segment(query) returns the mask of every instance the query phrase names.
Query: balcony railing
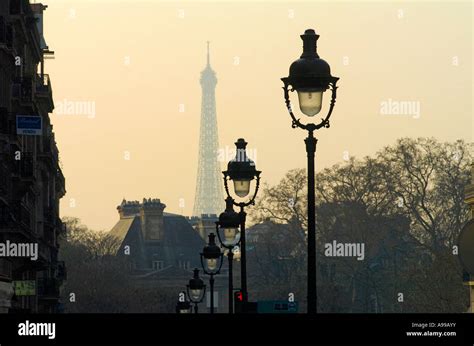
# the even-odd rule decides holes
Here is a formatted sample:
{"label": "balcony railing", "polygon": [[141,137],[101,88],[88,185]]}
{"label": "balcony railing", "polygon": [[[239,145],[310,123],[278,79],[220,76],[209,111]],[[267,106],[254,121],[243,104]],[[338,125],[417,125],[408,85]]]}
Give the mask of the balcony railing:
{"label": "balcony railing", "polygon": [[37,75],[36,80],[36,92],[35,96],[44,103],[46,104],[48,113],[53,111],[54,103],[52,94],[52,90],[51,81],[49,77],[49,75],[45,74],[43,75]]}
{"label": "balcony railing", "polygon": [[51,82],[50,78],[48,74],[44,74],[43,77],[41,75],[37,75],[36,84],[36,91],[42,93],[48,93],[48,94],[52,92]]}

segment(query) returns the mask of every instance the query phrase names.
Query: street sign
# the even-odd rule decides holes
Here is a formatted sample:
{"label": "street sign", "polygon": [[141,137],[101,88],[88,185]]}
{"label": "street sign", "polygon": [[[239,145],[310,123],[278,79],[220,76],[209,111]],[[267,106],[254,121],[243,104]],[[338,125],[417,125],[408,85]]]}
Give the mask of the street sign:
{"label": "street sign", "polygon": [[36,282],[33,280],[27,280],[23,281],[12,281],[14,290],[16,296],[34,296],[36,293]]}
{"label": "street sign", "polygon": [[458,239],[459,257],[461,264],[465,271],[474,276],[474,220],[470,220],[464,227],[461,232]]}
{"label": "street sign", "polygon": [[20,115],[16,115],[16,127],[18,135],[42,135],[42,116]]}
{"label": "street sign", "polygon": [[273,301],[257,301],[258,305],[257,312],[260,313],[298,313],[298,302],[291,302],[283,300],[275,300]]}

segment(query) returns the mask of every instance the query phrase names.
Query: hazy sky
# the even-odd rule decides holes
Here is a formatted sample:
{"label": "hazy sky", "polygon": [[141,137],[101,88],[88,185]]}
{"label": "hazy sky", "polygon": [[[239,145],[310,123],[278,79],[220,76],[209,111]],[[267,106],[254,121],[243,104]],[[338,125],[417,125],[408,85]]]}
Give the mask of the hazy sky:
{"label": "hazy sky", "polygon": [[[61,204],[61,216],[77,216],[91,228],[109,230],[119,218],[115,208],[123,199],[160,198],[167,206],[166,211],[190,215],[193,207],[196,177],[201,99],[199,76],[205,65],[207,40],[211,41],[211,63],[218,79],[216,94],[220,147],[232,149],[237,138],[244,137],[249,143],[247,147],[257,152],[257,168],[263,171],[263,182],[276,184],[289,169],[307,166],[303,131],[291,128],[290,118],[284,105],[281,78],[288,75],[288,66],[301,54],[302,42],[299,36],[308,28],[314,28],[320,36],[318,50],[320,56],[330,63],[333,75],[340,77],[338,96],[330,128],[318,131],[317,170],[342,161],[345,151],[356,157],[370,155],[401,137],[433,136],[443,141],[472,140],[474,130],[472,116],[472,3],[434,2],[255,2],[251,1],[199,2],[49,0],[42,2],[50,6],[45,13],[45,36],[50,49],[56,52],[55,60],[47,60],[46,71],[51,76],[56,110],[52,117],[68,191]],[[381,114],[397,106],[398,102],[410,102],[411,107],[398,114]],[[179,208],[180,197],[184,199],[185,207]],[[81,109],[81,102],[91,107]]]}

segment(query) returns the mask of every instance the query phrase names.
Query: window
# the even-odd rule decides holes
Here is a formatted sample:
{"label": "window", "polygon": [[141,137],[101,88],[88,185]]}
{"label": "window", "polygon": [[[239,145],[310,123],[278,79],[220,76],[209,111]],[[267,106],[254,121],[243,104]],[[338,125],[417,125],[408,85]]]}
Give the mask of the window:
{"label": "window", "polygon": [[164,261],[153,261],[152,264],[152,268],[155,270],[162,270],[164,267]]}
{"label": "window", "polygon": [[190,261],[181,261],[180,259],[179,263],[179,267],[185,270],[190,270]]}

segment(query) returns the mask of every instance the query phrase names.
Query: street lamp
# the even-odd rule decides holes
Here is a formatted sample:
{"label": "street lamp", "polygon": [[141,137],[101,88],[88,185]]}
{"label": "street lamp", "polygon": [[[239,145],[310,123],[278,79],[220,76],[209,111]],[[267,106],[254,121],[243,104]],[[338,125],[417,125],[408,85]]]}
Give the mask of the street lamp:
{"label": "street lamp", "polygon": [[189,299],[194,305],[194,309],[196,314],[198,313],[198,304],[202,302],[205,294],[206,286],[203,281],[199,276],[199,269],[195,268],[193,278],[189,279],[189,283],[187,286],[187,295]]}
{"label": "street lamp", "polygon": [[[299,59],[292,63],[289,70],[289,76],[281,79],[284,84],[284,96],[286,105],[292,120],[292,128],[298,127],[308,131],[308,136],[305,140],[308,160],[308,266],[308,314],[315,314],[317,309],[316,300],[316,245],[315,222],[315,180],[314,159],[317,141],[312,132],[323,127],[328,128],[330,117],[336,101],[336,83],[339,78],[331,75],[329,64],[317,55],[317,41],[319,37],[313,29],[308,29],[301,37],[303,41],[303,52]],[[323,94],[327,89],[331,89],[331,97],[330,106],[327,115],[318,123],[302,123],[294,115],[289,97],[289,91],[297,90],[300,110],[309,117],[313,117],[321,111]]]}
{"label": "street lamp", "polygon": [[233,253],[232,249],[239,243],[241,234],[239,229],[240,219],[239,214],[234,211],[233,206],[233,199],[229,197],[226,200],[226,208],[224,212],[219,215],[219,221],[216,222],[216,230],[220,243],[226,248],[230,250],[227,254],[229,267],[229,313],[233,313],[233,270],[232,272]]}
{"label": "street lamp", "polygon": [[233,199],[233,205],[240,207],[239,215],[240,221],[241,244],[240,249],[241,271],[241,283],[243,310],[245,313],[245,307],[248,300],[247,281],[246,252],[245,224],[246,218],[245,207],[255,204],[255,199],[258,192],[260,181],[260,175],[261,171],[256,170],[255,162],[248,158],[246,150],[247,143],[243,138],[239,138],[235,143],[236,147],[236,157],[228,163],[227,171],[223,171],[224,177],[224,185],[228,198],[231,198],[228,186],[228,180],[232,180],[235,194],[240,198],[244,198],[248,196],[250,191],[251,180],[256,180],[255,190],[251,198],[246,202],[235,202]]}
{"label": "street lamp", "polygon": [[210,275],[210,313],[213,314],[214,312],[214,275],[219,274],[223,261],[223,255],[220,249],[215,242],[215,233],[210,233],[208,237],[208,244],[203,248],[203,252],[200,254],[201,258],[201,263],[203,270],[205,274]]}

